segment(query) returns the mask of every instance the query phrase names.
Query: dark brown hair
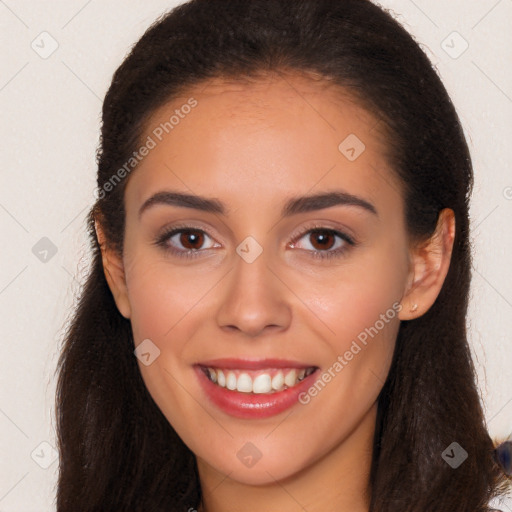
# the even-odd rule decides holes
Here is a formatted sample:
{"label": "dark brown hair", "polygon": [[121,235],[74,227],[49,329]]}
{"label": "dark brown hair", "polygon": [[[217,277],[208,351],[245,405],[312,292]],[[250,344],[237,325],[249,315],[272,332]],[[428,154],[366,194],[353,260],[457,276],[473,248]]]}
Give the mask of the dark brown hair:
{"label": "dark brown hair", "polygon": [[[466,334],[466,319],[471,273],[468,206],[473,180],[471,160],[455,108],[431,63],[410,35],[384,10],[366,0],[191,0],[170,11],[147,30],[115,73],[103,105],[101,140],[98,156],[98,198],[87,219],[92,245],[92,266],[66,335],[59,365],[57,420],[60,462],[57,498],[57,512],[93,511],[116,512],[185,511],[198,505],[201,494],[195,459],[153,401],[144,384],[136,362],[130,322],[120,315],[105,279],[94,222],[101,222],[108,244],[122,254],[125,217],[123,197],[127,177],[105,194],[105,185],[139,146],[149,116],[187,88],[215,77],[238,79],[262,76],[271,72],[316,73],[347,91],[379,119],[388,134],[389,159],[404,189],[407,229],[412,238],[427,238],[433,233],[440,210],[447,207],[455,211],[456,231],[452,259],[447,277],[435,304],[422,317],[401,323],[390,373],[379,396],[370,481],[372,512],[487,511],[489,500],[503,492],[506,481],[493,455],[494,444],[487,431]],[[468,452],[468,459],[455,470],[443,460],[441,453],[455,441]]]}

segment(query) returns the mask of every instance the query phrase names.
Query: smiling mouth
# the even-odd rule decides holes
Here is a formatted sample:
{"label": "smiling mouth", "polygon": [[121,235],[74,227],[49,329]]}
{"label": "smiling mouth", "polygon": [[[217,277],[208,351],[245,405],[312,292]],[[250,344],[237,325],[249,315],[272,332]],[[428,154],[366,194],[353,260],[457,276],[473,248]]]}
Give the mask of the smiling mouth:
{"label": "smiling mouth", "polygon": [[263,370],[231,369],[225,369],[210,367],[200,367],[203,372],[211,382],[222,388],[249,394],[271,394],[280,392],[295,386],[307,377],[316,371],[317,367],[313,366],[306,368],[270,368]]}

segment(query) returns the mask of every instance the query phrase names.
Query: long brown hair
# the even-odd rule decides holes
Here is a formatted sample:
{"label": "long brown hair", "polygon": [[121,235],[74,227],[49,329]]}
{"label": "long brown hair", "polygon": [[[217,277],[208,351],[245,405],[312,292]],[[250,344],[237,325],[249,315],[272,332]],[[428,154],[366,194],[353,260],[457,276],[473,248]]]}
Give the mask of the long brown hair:
{"label": "long brown hair", "polygon": [[[141,144],[141,135],[149,116],[179,93],[212,77],[244,78],[284,70],[317,73],[348,91],[379,119],[388,132],[389,159],[404,188],[407,228],[411,237],[426,238],[433,234],[440,210],[451,207],[456,215],[456,232],[450,269],[438,298],[428,312],[417,319],[401,323],[390,373],[380,394],[370,479],[372,512],[488,511],[488,500],[504,492],[506,480],[494,458],[494,444],[487,431],[466,334],[466,324],[471,262],[468,207],[473,181],[471,158],[455,108],[431,63],[415,41],[387,12],[366,0],[193,0],[183,3],[158,20],[144,34],[115,73],[103,105],[101,140],[98,156],[98,197],[87,219],[92,248],[92,266],[65,338],[60,360],[57,396],[57,422],[60,462],[57,498],[57,512],[185,511],[198,505],[201,495],[195,459],[153,401],[145,387],[136,363],[130,322],[120,315],[105,279],[94,222],[100,221],[109,244],[122,254],[125,217],[123,195],[128,176],[112,187],[105,186]],[[440,455],[455,441],[468,453],[468,458],[455,470]]]}

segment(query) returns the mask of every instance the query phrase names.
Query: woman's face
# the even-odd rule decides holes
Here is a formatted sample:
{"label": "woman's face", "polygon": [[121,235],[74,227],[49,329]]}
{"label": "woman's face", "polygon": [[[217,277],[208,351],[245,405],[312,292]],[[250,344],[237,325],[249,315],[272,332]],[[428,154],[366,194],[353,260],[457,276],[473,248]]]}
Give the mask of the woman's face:
{"label": "woman's face", "polygon": [[[321,461],[369,461],[376,416],[376,400],[388,373],[399,326],[399,303],[407,286],[410,261],[401,190],[386,162],[379,122],[333,87],[305,78],[291,76],[252,83],[210,81],[160,109],[151,119],[142,140],[147,147],[125,190],[126,226],[123,261],[129,306],[121,312],[131,319],[140,370],[148,390],[172,426],[197,457],[200,471],[218,471],[244,483],[261,484],[290,476]],[[180,198],[179,194],[202,197],[205,201]]]}

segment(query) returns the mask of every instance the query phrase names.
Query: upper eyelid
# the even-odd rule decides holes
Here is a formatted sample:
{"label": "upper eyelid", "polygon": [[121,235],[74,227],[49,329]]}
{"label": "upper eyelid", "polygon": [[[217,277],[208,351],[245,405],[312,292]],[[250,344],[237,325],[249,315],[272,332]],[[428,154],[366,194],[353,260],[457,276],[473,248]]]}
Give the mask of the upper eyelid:
{"label": "upper eyelid", "polygon": [[157,241],[162,241],[162,242],[166,241],[175,236],[181,232],[186,231],[199,231],[203,233],[211,239],[216,243],[216,238],[210,234],[207,230],[201,227],[197,227],[192,225],[176,225],[178,226],[173,226],[167,229],[163,229],[161,234],[157,236]]}
{"label": "upper eyelid", "polygon": [[[222,237],[226,237],[233,236],[233,231],[225,222],[221,220],[222,227],[220,230],[207,221],[199,219],[177,219],[175,224],[171,221],[158,231],[162,232],[166,230],[166,226],[170,223],[169,231],[180,227],[197,229],[202,230],[209,234],[212,232],[220,232]],[[303,230],[318,228],[327,229],[344,232],[354,240],[357,236],[352,228],[344,222],[325,218],[325,219],[316,218],[318,219],[307,219],[300,221],[300,226],[312,224],[309,228]],[[292,236],[293,237],[304,228],[294,228]],[[273,224],[267,233],[275,229],[276,224]],[[353,222],[354,219],[349,221],[349,224]],[[359,216],[357,216],[357,222],[359,222]]]}
{"label": "upper eyelid", "polygon": [[[334,227],[322,224],[317,221],[312,225],[296,229],[291,236],[291,243],[295,243],[309,233],[315,230],[321,230],[334,232],[336,236],[340,237],[346,242],[352,244],[358,243],[356,239],[351,233],[347,233],[346,229]],[[160,240],[168,240],[180,232],[189,230],[190,231],[196,230],[204,233],[216,243],[218,243],[215,237],[206,228],[191,224],[184,224],[182,225],[176,225],[163,230],[163,233],[157,237]],[[193,251],[196,252],[207,249]],[[186,252],[183,248],[181,251]]]}
{"label": "upper eyelid", "polygon": [[332,227],[324,225],[313,225],[308,227],[297,230],[293,236],[292,234],[292,240],[294,241],[301,238],[305,235],[311,232],[316,230],[329,231],[334,232],[338,236],[343,235],[355,243],[357,238],[353,235],[347,230],[342,228]]}

